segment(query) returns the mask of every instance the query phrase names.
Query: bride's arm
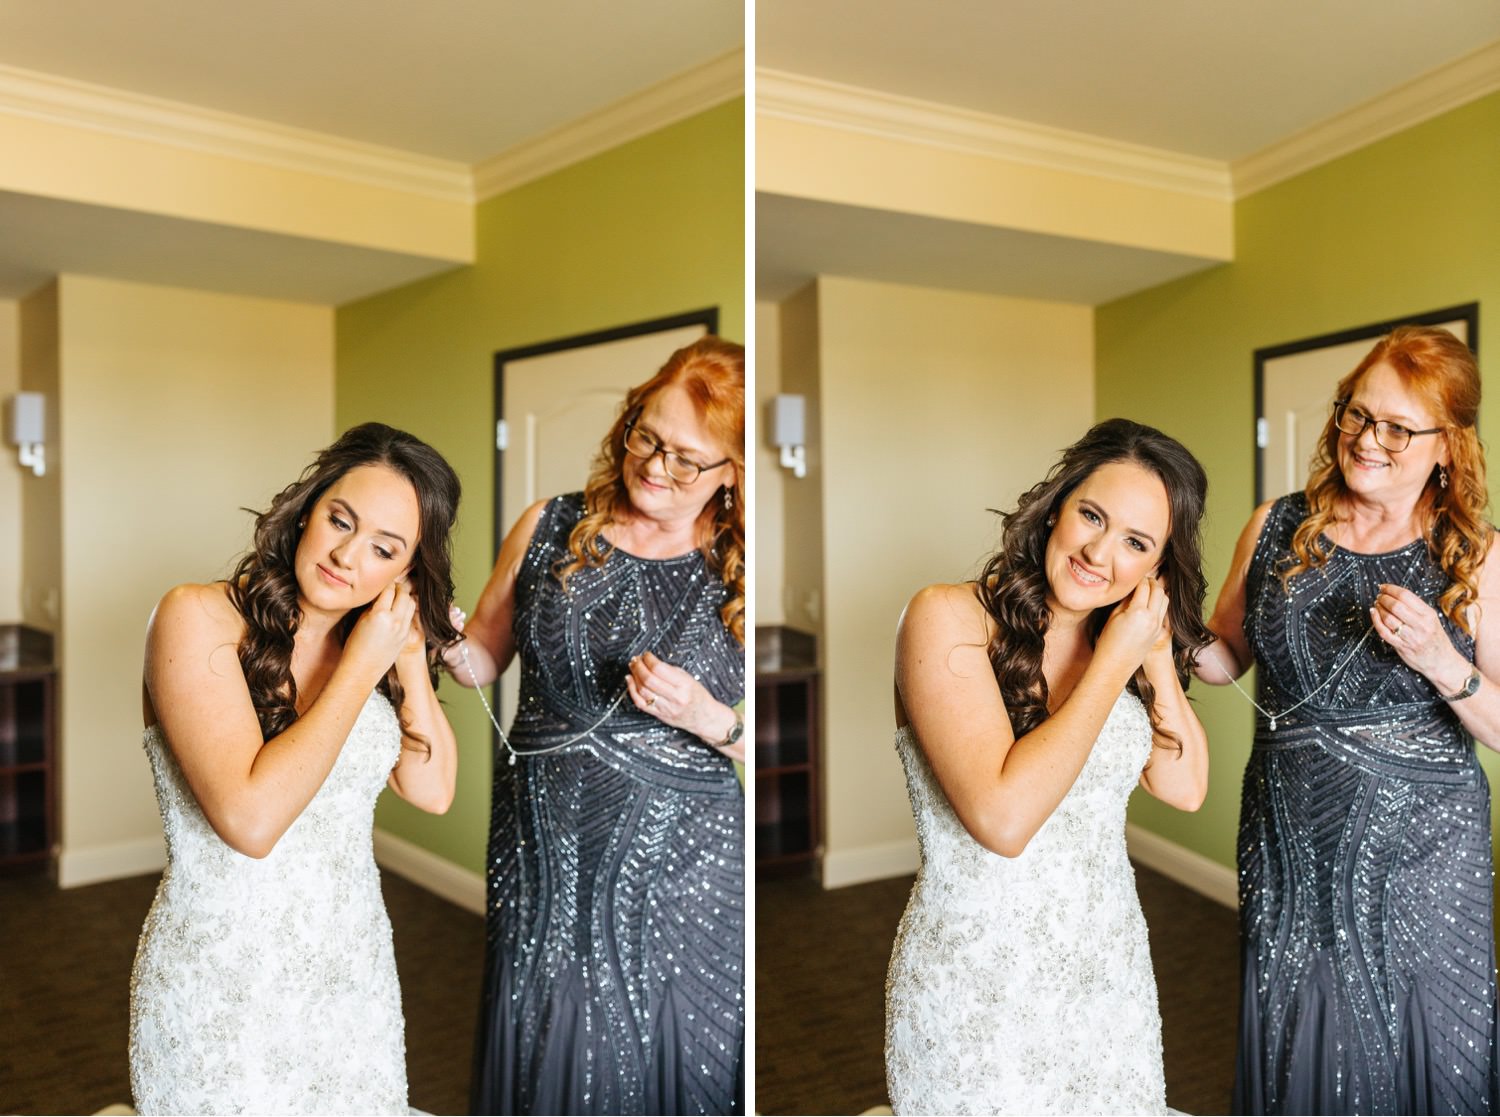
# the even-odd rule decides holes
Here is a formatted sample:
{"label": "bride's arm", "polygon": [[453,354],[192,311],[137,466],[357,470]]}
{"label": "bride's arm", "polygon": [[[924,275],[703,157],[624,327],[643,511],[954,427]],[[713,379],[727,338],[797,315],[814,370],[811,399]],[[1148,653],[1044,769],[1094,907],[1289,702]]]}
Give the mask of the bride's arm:
{"label": "bride's arm", "polygon": [[455,735],[435,692],[428,666],[425,635],[418,618],[414,616],[410,636],[396,660],[395,669],[404,694],[400,715],[403,729],[403,748],[387,783],[401,798],[430,813],[444,814],[451,804],[456,787],[457,749]]}
{"label": "bride's arm", "polygon": [[1172,658],[1170,630],[1165,630],[1143,665],[1147,680],[1155,690],[1154,713],[1158,723],[1153,738],[1154,749],[1140,780],[1141,786],[1156,798],[1185,811],[1197,811],[1206,797],[1209,766],[1206,734],[1183,689]]}
{"label": "bride's arm", "polygon": [[392,610],[393,588],[384,592],[361,618],[349,638],[338,665],[311,706],[279,735],[264,741],[237,652],[245,624],[220,585],[184,585],[167,592],[149,621],[144,673],[147,693],[163,734],[208,822],[227,845],[250,857],[265,857],[305,808],[328,775],[368,696],[394,659],[410,627],[410,611]]}
{"label": "bride's arm", "polygon": [[921,590],[903,612],[898,631],[896,681],[898,698],[944,793],[961,822],[976,841],[1001,856],[1018,856],[1074,784],[1112,707],[1160,629],[1164,600],[1153,582],[1145,584],[1108,624],[1083,675],[1060,707],[1033,730],[1017,739],[986,651],[993,624],[969,585],[938,585]]}

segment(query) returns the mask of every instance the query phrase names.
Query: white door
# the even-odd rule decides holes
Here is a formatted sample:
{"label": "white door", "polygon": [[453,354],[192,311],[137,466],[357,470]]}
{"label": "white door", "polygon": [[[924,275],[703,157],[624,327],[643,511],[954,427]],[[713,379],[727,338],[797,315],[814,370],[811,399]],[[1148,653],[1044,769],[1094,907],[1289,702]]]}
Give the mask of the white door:
{"label": "white door", "polygon": [[[693,342],[708,332],[700,323],[604,342],[567,348],[504,362],[501,389],[508,444],[502,455],[502,486],[497,514],[508,532],[523,512],[538,499],[582,490],[601,442],[616,418],[627,390],[650,379],[676,350]],[[519,671],[513,667],[501,679],[499,699],[502,725],[516,708]]]}
{"label": "white door", "polygon": [[[1263,473],[1260,500],[1270,499],[1305,488],[1309,473],[1309,466],[1330,411],[1337,382],[1358,365],[1376,341],[1373,337],[1271,358],[1263,364],[1261,433]],[[1467,319],[1458,319],[1440,324],[1465,343],[1469,341]]]}

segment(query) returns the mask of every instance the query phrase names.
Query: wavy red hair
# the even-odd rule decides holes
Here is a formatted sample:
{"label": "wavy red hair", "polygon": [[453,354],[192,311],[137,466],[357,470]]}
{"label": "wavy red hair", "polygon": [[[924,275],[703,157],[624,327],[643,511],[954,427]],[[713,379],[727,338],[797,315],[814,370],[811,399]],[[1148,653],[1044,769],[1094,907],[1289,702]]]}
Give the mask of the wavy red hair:
{"label": "wavy red hair", "polygon": [[[1452,583],[1440,596],[1439,607],[1461,630],[1471,631],[1466,612],[1478,599],[1478,579],[1493,530],[1484,517],[1488,501],[1485,460],[1476,430],[1482,387],[1473,353],[1449,331],[1432,327],[1402,326],[1381,338],[1355,369],[1338,382],[1336,400],[1350,400],[1366,372],[1382,362],[1396,372],[1405,386],[1431,406],[1438,426],[1444,427],[1450,456],[1447,488],[1443,487],[1436,467],[1418,499],[1417,510],[1422,533],[1433,556]],[[1309,511],[1292,539],[1293,562],[1280,574],[1283,584],[1298,573],[1321,566],[1331,552],[1323,547],[1323,535],[1336,521],[1349,492],[1336,459],[1340,433],[1330,414],[1313,461],[1306,493]]]}
{"label": "wavy red hair", "polygon": [[741,645],[745,639],[745,497],[744,493],[745,397],[744,346],[710,335],[676,351],[650,380],[630,390],[615,422],[602,442],[584,490],[585,514],[569,535],[568,547],[573,557],[556,570],[561,582],[580,567],[602,565],[611,548],[601,533],[630,502],[623,478],[625,425],[658,393],[673,384],[685,388],[710,436],[722,444],[734,468],[730,507],[725,507],[725,489],[731,485],[723,485],[710,496],[696,522],[696,543],[710,569],[721,578],[731,594],[721,610],[721,619]]}

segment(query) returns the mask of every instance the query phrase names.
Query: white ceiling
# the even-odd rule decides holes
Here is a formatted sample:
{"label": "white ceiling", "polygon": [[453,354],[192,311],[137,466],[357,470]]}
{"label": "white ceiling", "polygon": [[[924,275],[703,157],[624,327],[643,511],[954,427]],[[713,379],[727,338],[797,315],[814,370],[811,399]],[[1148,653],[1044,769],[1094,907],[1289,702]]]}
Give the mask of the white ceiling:
{"label": "white ceiling", "polygon": [[921,0],[759,0],[756,7],[756,65],[1177,152],[1228,161],[1238,159],[1500,39],[1500,4],[1492,0]]}
{"label": "white ceiling", "polygon": [[[1500,40],[1500,3],[1491,0],[882,0],[756,0],[756,66],[1225,163],[1239,161]],[[1158,253],[761,195],[757,201],[757,298],[782,299],[818,273],[1094,304],[1123,296],[1208,264]]]}
{"label": "white ceiling", "polygon": [[0,0],[0,63],[463,163],[477,163],[743,45],[745,7],[737,0],[552,0],[548,3],[489,0]]}

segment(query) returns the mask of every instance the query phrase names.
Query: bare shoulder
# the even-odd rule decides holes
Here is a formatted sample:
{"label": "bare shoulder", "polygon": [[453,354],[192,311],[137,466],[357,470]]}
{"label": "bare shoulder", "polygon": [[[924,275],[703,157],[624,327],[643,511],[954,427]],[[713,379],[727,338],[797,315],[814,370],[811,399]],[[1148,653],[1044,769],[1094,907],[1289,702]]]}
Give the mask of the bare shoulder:
{"label": "bare shoulder", "polygon": [[1243,529],[1236,550],[1252,552],[1275,504],[1276,500],[1268,500],[1257,506]]}
{"label": "bare shoulder", "polygon": [[979,600],[972,583],[930,585],[918,591],[904,609],[898,624],[898,645],[905,649],[943,647],[952,648],[961,644],[986,645],[993,631],[993,621]]}
{"label": "bare shoulder", "polygon": [[165,594],[153,611],[149,624],[149,631],[153,640],[163,636],[180,635],[209,637],[215,636],[237,642],[245,627],[244,619],[229,598],[226,583],[184,584],[174,587]]}
{"label": "bare shoulder", "polygon": [[551,502],[551,498],[543,498],[531,504],[521,515],[512,529],[512,533],[523,533],[528,541],[534,533],[541,518],[546,509]]}
{"label": "bare shoulder", "polygon": [[497,564],[518,565],[528,550],[544,512],[550,502],[547,498],[531,504],[517,520],[503,540]]}
{"label": "bare shoulder", "polygon": [[149,690],[164,694],[178,686],[191,688],[204,685],[210,679],[242,677],[237,651],[246,631],[246,622],[229,598],[225,583],[179,585],[166,592],[149,620],[146,645],[145,670]]}

